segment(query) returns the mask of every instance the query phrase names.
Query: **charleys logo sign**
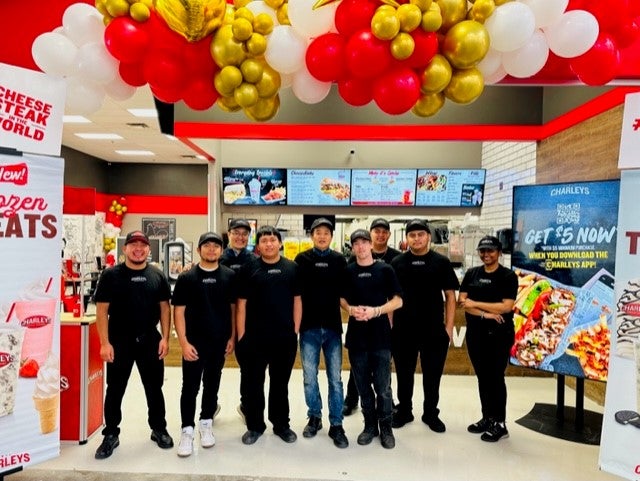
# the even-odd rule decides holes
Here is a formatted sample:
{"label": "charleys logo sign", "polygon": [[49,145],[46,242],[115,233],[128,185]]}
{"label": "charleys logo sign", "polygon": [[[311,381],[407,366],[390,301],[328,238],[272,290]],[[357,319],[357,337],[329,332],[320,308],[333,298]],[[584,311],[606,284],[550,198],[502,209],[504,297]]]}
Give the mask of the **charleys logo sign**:
{"label": "charleys logo sign", "polygon": [[21,327],[31,328],[30,329],[43,327],[51,323],[51,319],[49,317],[42,315],[37,315],[28,317],[21,321]]}
{"label": "charleys logo sign", "polygon": [[5,352],[0,352],[0,369],[10,364],[14,361],[14,357],[9,353]]}
{"label": "charleys logo sign", "polygon": [[19,163],[21,164],[7,165],[0,165],[0,183],[11,183],[17,185],[26,185],[28,181],[28,169],[26,163]]}

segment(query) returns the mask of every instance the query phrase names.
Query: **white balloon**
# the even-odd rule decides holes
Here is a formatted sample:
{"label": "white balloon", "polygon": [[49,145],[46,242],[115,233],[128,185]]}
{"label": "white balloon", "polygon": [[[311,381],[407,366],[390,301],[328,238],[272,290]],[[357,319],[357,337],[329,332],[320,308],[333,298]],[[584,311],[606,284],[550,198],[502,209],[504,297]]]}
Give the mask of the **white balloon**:
{"label": "white balloon", "polygon": [[550,49],[557,55],[564,58],[571,58],[579,56],[583,54],[593,46],[599,34],[599,25],[597,19],[589,12],[582,10],[572,10],[563,14],[558,21],[543,29]]}
{"label": "white balloon", "polygon": [[293,77],[292,90],[295,96],[301,101],[308,104],[315,104],[320,102],[326,98],[330,91],[332,82],[322,82],[313,77],[308,71],[306,66],[297,71]]}
{"label": "white balloon", "polygon": [[558,20],[566,10],[569,0],[519,0],[520,2],[529,6],[534,14],[537,28],[541,28],[551,24]]}
{"label": "white balloon", "polygon": [[248,3],[245,7],[247,8],[256,16],[261,13],[265,13],[269,15],[272,19],[275,26],[280,25],[277,19],[277,15],[275,10],[268,6],[264,1],[260,0],[255,0]]}
{"label": "white balloon", "polygon": [[101,108],[105,94],[104,89],[100,85],[75,76],[67,79],[67,93],[65,107],[65,114],[88,115],[93,114]]}
{"label": "white balloon", "polygon": [[128,99],[132,97],[135,93],[137,89],[122,80],[118,74],[113,80],[105,85],[104,86],[105,93],[111,98],[117,101],[123,101]]}
{"label": "white balloon", "polygon": [[102,16],[96,8],[85,3],[76,3],[69,6],[64,12],[62,22],[66,35],[79,47],[87,43],[102,41],[105,28]]}
{"label": "white balloon", "polygon": [[100,84],[106,84],[112,81],[118,74],[118,67],[119,63],[106,49],[105,44],[96,42],[84,45],[78,49],[77,61],[78,63],[78,71],[80,75],[85,77]]}
{"label": "white balloon", "polygon": [[300,69],[305,63],[305,56],[307,45],[307,41],[299,36],[291,26],[280,25],[275,27],[269,37],[265,54],[265,58],[269,65],[277,71],[283,73],[293,73]]}
{"label": "white balloon", "polygon": [[545,36],[540,30],[536,30],[529,40],[523,47],[511,52],[505,52],[502,57],[504,70],[510,75],[517,78],[527,78],[532,76],[539,72],[545,65],[549,56],[549,48]]}
{"label": "white balloon", "polygon": [[485,56],[476,66],[480,71],[484,77],[491,76],[497,71],[502,68],[502,52],[495,50],[490,48]]}
{"label": "white balloon", "polygon": [[317,0],[295,0],[288,3],[288,17],[292,27],[303,37],[309,39],[329,32],[334,25],[334,21],[335,13],[338,5],[338,1],[314,10],[313,7]]}
{"label": "white balloon", "polygon": [[528,6],[523,3],[517,2],[508,2],[496,8],[491,16],[485,21],[485,25],[490,37],[491,48],[503,52],[515,50],[523,46],[533,33],[535,29],[535,18],[533,12]]}
{"label": "white balloon", "polygon": [[495,84],[499,82],[507,76],[507,73],[501,65],[499,69],[489,76],[484,77],[484,84],[487,85],[491,85]]}
{"label": "white balloon", "polygon": [[286,73],[280,73],[281,81],[281,90],[286,89],[291,87],[293,82],[293,78],[294,74],[292,73],[284,74]]}
{"label": "white balloon", "polygon": [[76,70],[76,55],[78,50],[71,40],[61,33],[47,32],[37,36],[32,45],[31,51],[33,59],[37,66],[44,72],[50,75],[59,77],[73,75]]}

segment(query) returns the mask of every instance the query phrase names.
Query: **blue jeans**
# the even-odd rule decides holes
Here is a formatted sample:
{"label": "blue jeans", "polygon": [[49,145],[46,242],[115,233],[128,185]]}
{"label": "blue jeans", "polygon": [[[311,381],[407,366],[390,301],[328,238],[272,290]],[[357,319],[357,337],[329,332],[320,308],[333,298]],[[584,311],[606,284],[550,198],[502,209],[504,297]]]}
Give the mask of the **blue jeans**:
{"label": "blue jeans", "polygon": [[308,409],[307,415],[322,418],[322,401],[318,381],[318,371],[320,359],[320,351],[323,350],[328,382],[328,388],[329,420],[331,425],[341,425],[343,418],[342,412],[343,406],[343,386],[341,378],[342,356],[342,337],[337,331],[321,328],[303,331],[300,335],[300,349],[303,369],[304,391],[305,399]]}
{"label": "blue jeans", "polygon": [[393,404],[391,389],[391,351],[387,349],[368,351],[360,351],[349,349],[349,356],[352,372],[360,395],[363,414],[366,419],[376,419],[383,422],[391,419]]}

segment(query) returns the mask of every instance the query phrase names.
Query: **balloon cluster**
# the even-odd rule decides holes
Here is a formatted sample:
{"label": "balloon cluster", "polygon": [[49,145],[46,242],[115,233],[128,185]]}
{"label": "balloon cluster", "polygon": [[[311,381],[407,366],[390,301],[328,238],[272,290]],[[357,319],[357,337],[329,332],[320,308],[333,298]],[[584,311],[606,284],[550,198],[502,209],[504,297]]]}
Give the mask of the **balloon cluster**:
{"label": "balloon cluster", "polygon": [[116,239],[121,230],[123,218],[128,209],[126,197],[122,196],[112,200],[106,213],[103,234],[103,250],[106,252],[110,252],[116,248]]}

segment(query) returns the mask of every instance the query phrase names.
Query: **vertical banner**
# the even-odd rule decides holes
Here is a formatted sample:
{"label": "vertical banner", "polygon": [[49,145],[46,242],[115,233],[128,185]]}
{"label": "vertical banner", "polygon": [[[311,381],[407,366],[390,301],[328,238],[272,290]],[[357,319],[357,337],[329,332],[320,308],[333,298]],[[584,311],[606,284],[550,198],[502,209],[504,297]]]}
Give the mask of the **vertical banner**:
{"label": "vertical banner", "polygon": [[0,155],[0,251],[3,255],[0,282],[0,474],[59,456],[59,402],[60,396],[59,365],[61,250],[63,175],[63,158],[30,155]]}
{"label": "vertical banner", "polygon": [[512,364],[566,375],[603,381],[607,379],[607,369],[610,350],[610,330],[614,309],[614,284],[619,186],[618,180],[514,187],[513,200],[513,226],[515,237],[511,266],[519,277],[519,290],[514,309],[516,336],[511,353]]}

